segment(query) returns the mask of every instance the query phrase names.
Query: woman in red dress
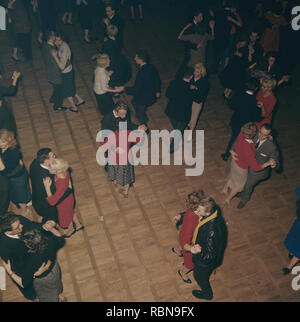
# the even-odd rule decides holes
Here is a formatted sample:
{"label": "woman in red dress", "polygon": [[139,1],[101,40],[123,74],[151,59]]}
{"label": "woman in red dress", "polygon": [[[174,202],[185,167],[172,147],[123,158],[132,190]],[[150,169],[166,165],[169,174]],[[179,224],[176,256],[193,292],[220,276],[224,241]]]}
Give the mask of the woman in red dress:
{"label": "woman in red dress", "polygon": [[75,203],[73,189],[69,172],[69,164],[65,160],[61,159],[54,159],[50,167],[50,173],[55,174],[55,192],[56,193],[52,194],[51,189],[51,179],[48,177],[43,180],[45,188],[47,195],[47,199],[48,203],[52,206],[56,206],[58,212],[59,226],[66,231],[64,237],[68,238],[72,236],[75,232],[84,228],[81,223],[80,223],[74,210],[74,205]]}
{"label": "woman in red dress", "polygon": [[[187,206],[188,210],[184,213],[183,222],[179,234],[180,248],[172,248],[172,251],[180,257],[184,257],[184,262],[182,268],[178,270],[178,273],[185,283],[191,283],[191,281],[187,275],[194,268],[194,264],[192,260],[192,253],[190,252],[191,246],[193,246],[192,240],[194,233],[195,229],[199,223],[199,217],[200,215],[198,210],[200,201],[204,198],[204,191],[200,190],[189,194],[187,200]],[[177,223],[181,219],[181,215],[178,215],[173,218],[173,221]]]}
{"label": "woman in red dress", "polygon": [[273,90],[276,84],[276,81],[272,79],[263,79],[261,82],[261,88],[257,94],[256,98],[257,100],[257,106],[262,109],[261,110],[261,116],[264,118],[259,122],[255,123],[258,129],[265,123],[272,124],[272,116],[275,104],[276,104],[277,100],[274,94],[273,95]]}

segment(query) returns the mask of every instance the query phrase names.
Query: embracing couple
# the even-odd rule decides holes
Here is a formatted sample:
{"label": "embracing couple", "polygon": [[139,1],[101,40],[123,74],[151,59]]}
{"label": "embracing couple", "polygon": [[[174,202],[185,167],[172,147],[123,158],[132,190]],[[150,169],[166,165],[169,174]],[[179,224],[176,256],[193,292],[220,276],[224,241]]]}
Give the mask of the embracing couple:
{"label": "embracing couple", "polygon": [[58,223],[64,233],[63,237],[68,238],[78,231],[84,229],[83,225],[79,221],[74,209],[75,209],[75,202],[73,186],[68,162],[62,159],[57,158],[50,148],[43,148],[38,151],[36,159],[34,159],[30,167],[30,174],[32,186],[32,201],[34,209],[39,215],[43,217],[43,222],[48,222],[54,228]]}

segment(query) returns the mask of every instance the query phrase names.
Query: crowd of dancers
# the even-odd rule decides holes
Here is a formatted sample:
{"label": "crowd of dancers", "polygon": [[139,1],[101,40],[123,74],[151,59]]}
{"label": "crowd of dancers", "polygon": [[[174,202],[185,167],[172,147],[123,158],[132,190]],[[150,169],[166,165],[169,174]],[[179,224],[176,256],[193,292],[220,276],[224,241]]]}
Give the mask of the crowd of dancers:
{"label": "crowd of dancers", "polygon": [[[272,170],[280,170],[281,158],[275,137],[272,133],[273,118],[277,100],[276,93],[279,87],[289,82],[298,57],[292,51],[294,36],[290,26],[292,1],[269,1],[243,2],[229,1],[190,1],[191,20],[178,32],[177,40],[184,44],[184,55],[182,63],[166,91],[168,102],[165,111],[173,127],[183,133],[185,129],[195,130],[210,89],[210,79],[217,73],[224,89],[223,98],[234,111],[230,123],[232,135],[221,157],[225,162],[231,157],[230,171],[223,192],[227,205],[237,195],[240,199],[238,209],[245,207],[258,183],[269,178]],[[118,12],[115,4],[108,1],[61,1],[59,5],[54,1],[44,1],[8,0],[6,4],[14,45],[12,59],[17,65],[32,59],[31,38],[31,23],[38,29],[38,40],[42,49],[47,79],[52,87],[51,103],[54,111],[63,112],[68,110],[79,114],[86,101],[77,93],[71,48],[65,35],[57,29],[58,18],[64,24],[74,24],[74,13],[77,4],[79,21],[83,30],[83,39],[88,44],[97,39],[101,44],[99,52],[92,57],[96,64],[93,77],[93,89],[99,112],[103,117],[101,121],[101,130],[110,130],[116,139],[113,147],[108,144],[109,136],[100,144],[109,159],[111,150],[117,151],[117,160],[105,167],[109,179],[124,198],[128,198],[130,189],[135,181],[134,168],[118,139],[121,134],[119,124],[127,121],[126,138],[134,131],[137,144],[141,138],[139,134],[149,133],[147,111],[162,95],[159,71],[150,61],[150,54],[144,50],[137,50],[134,58],[138,71],[133,86],[126,85],[132,77],[131,63],[124,54],[124,30],[125,22]],[[34,301],[64,301],[60,267],[56,258],[57,251],[65,245],[65,240],[84,228],[75,211],[76,204],[70,166],[67,161],[56,157],[52,150],[46,147],[39,150],[28,171],[25,167],[17,140],[16,129],[13,115],[3,97],[16,95],[21,73],[14,71],[11,87],[0,87],[0,184],[1,188],[0,219],[0,256],[9,275],[27,299]],[[222,263],[227,241],[227,229],[219,207],[213,198],[200,190],[187,195],[187,211],[174,217],[174,222],[180,229],[180,247],[171,248],[173,252],[184,259],[183,267],[177,272],[185,283],[192,283],[188,274],[191,270],[202,291],[194,290],[193,295],[198,298],[210,300],[214,297],[209,281],[211,273]],[[290,252],[291,262],[282,270],[287,275],[300,258],[300,224],[297,218],[284,243]],[[128,1],[132,21],[138,11],[141,22],[144,18],[143,1]],[[129,108],[122,99],[123,95],[132,96],[132,106],[139,124],[132,123]],[[42,219],[41,223],[31,222],[27,217],[31,206]],[[255,23],[247,26],[244,15],[238,11],[246,6],[252,15],[250,20]],[[7,212],[10,201],[18,207],[21,215]],[[170,143],[169,153],[177,153],[176,139]],[[69,104],[68,108],[63,105],[65,98]],[[128,2],[121,1],[123,6]]]}

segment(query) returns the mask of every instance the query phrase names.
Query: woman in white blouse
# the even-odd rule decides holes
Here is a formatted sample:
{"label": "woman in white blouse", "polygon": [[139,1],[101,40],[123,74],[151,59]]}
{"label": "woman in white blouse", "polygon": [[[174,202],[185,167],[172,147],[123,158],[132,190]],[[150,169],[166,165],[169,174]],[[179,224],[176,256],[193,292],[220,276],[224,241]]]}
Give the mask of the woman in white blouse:
{"label": "woman in white blouse", "polygon": [[120,86],[113,88],[109,88],[110,75],[112,75],[113,71],[107,71],[106,69],[110,64],[110,57],[106,54],[100,54],[97,58],[97,65],[94,72],[94,86],[93,88],[97,102],[100,113],[104,115],[110,112],[114,109],[114,104],[111,93],[119,93],[124,91],[124,86]]}

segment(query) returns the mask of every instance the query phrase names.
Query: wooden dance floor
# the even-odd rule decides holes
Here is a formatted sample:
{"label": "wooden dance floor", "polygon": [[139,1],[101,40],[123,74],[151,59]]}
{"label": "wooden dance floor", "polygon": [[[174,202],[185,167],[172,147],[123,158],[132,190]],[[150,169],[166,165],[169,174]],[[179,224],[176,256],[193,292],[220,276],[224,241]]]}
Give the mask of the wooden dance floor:
{"label": "wooden dance floor", "polygon": [[[205,131],[205,162],[203,175],[196,177],[185,177],[185,166],[139,166],[135,167],[136,181],[128,199],[124,199],[107,179],[106,171],[96,163],[97,142],[96,137],[102,116],[98,112],[92,89],[93,63],[90,58],[97,52],[98,43],[84,44],[82,31],[77,24],[73,26],[61,26],[69,38],[74,57],[77,91],[87,102],[80,109],[80,113],[54,112],[50,103],[51,88],[46,79],[41,50],[34,39],[34,58],[32,62],[15,64],[11,59],[11,41],[7,33],[0,33],[2,62],[8,75],[17,68],[24,74],[17,96],[8,100],[13,109],[18,129],[18,136],[27,169],[39,148],[51,147],[58,156],[68,160],[72,168],[77,202],[76,210],[85,228],[66,241],[66,246],[58,252],[58,258],[63,274],[64,293],[70,302],[106,301],[197,302],[191,292],[198,287],[191,274],[192,284],[185,284],[176,273],[183,261],[171,252],[171,248],[178,245],[178,232],[172,223],[173,216],[185,209],[185,199],[188,193],[199,188],[214,197],[222,209],[228,226],[229,239],[223,264],[211,278],[215,301],[300,301],[300,291],[293,291],[291,284],[294,275],[284,276],[281,270],[289,261],[283,242],[296,216],[296,195],[294,190],[300,184],[299,113],[299,93],[294,84],[281,88],[278,92],[279,104],[273,127],[278,131],[278,141],[284,158],[283,173],[273,173],[271,179],[259,185],[246,207],[240,210],[236,208],[239,199],[234,198],[230,206],[226,206],[220,192],[228,174],[230,162],[225,163],[220,157],[230,137],[229,123],[232,112],[222,99],[222,88],[216,75],[210,78],[211,89],[197,128]],[[133,59],[136,50],[143,48],[149,51],[162,79],[162,98],[148,110],[150,129],[173,129],[164,112],[167,102],[165,91],[169,83],[174,76],[183,56],[183,47],[176,37],[185,22],[181,9],[158,5],[162,8],[145,8],[145,21],[136,25],[126,20],[125,35],[125,53],[132,63],[134,74],[129,84],[133,84],[136,72]],[[7,277],[7,290],[0,293],[0,302],[21,302],[25,300],[15,285]],[[40,220],[33,210],[30,219]],[[132,99],[124,94],[122,99],[129,103]],[[123,9],[122,16],[128,18],[128,13]],[[287,98],[292,95],[296,97],[292,100]]]}

